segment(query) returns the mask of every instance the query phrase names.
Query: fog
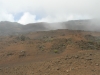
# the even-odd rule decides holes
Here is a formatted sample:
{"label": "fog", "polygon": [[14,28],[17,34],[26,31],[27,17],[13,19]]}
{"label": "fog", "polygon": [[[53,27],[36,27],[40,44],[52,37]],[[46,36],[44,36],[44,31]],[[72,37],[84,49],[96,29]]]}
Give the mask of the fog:
{"label": "fog", "polygon": [[[30,23],[35,23],[42,22],[51,23],[49,24],[44,24],[45,28],[50,29],[65,29],[63,28],[71,29],[80,30],[80,29],[96,31],[96,30],[98,31],[100,27],[100,0],[41,0],[43,1],[39,0],[0,0],[0,21],[4,21],[17,22],[23,25],[26,25]],[[89,19],[91,20],[91,23],[85,24],[84,23],[80,25],[78,23],[78,25],[73,23],[73,24],[69,26],[68,24],[66,27],[66,24],[62,23],[59,22],[66,22],[72,20],[86,20]]]}

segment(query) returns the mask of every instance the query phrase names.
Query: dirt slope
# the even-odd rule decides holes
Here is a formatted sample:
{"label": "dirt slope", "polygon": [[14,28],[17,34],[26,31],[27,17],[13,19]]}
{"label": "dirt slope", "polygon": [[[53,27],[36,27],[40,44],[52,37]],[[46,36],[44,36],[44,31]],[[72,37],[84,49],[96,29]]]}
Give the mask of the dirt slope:
{"label": "dirt slope", "polygon": [[100,33],[98,32],[93,32],[74,30],[68,30],[64,29],[62,30],[48,31],[36,32],[32,32],[25,34],[14,36],[16,35],[4,36],[0,36],[0,75],[99,75],[100,73]]}

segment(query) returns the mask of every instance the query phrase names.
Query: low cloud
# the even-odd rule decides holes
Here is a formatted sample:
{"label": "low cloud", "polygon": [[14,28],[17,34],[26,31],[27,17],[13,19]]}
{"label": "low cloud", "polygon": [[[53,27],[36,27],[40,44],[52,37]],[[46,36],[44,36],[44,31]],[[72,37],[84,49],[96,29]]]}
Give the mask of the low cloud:
{"label": "low cloud", "polygon": [[57,14],[53,16],[53,17],[49,15],[49,16],[44,17],[37,20],[36,19],[37,16],[29,13],[30,12],[25,12],[22,16],[18,22],[18,23],[26,25],[25,24],[31,23],[42,22],[46,22],[51,23],[60,22],[72,20],[76,20],[87,19],[91,19],[87,16],[76,15],[70,14],[71,15],[61,14]]}
{"label": "low cloud", "polygon": [[[12,15],[19,13],[24,13],[20,18],[18,21],[18,23],[24,24],[38,22],[60,22],[69,20],[80,19],[89,19],[96,18],[100,19],[100,14],[99,16],[100,10],[100,0],[41,0],[43,1],[39,0],[0,0],[0,21],[5,21],[3,20],[11,21],[15,21],[14,18],[16,18]],[[38,18],[38,16],[43,16],[40,18]]]}
{"label": "low cloud", "polygon": [[9,21],[14,22],[14,16],[11,14],[5,11],[0,11],[0,21]]}
{"label": "low cloud", "polygon": [[25,12],[18,22],[18,23],[22,24],[26,25],[25,24],[37,22],[35,20],[36,16],[29,13],[30,12]]}

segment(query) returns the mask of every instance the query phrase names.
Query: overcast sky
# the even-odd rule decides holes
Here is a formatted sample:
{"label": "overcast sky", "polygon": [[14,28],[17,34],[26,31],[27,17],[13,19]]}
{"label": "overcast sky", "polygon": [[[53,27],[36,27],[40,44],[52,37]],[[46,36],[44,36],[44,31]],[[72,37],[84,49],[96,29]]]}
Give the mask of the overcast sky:
{"label": "overcast sky", "polygon": [[99,18],[100,16],[99,17],[100,11],[100,0],[0,0],[0,21],[6,21],[17,22],[23,24],[39,22],[58,22],[72,20],[80,19],[84,19]]}

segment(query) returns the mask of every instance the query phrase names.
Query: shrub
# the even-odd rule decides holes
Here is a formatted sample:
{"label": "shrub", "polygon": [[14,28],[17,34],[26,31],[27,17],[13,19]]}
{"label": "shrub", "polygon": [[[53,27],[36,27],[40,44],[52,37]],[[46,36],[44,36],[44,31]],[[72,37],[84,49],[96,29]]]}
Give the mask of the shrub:
{"label": "shrub", "polygon": [[58,50],[54,50],[54,53],[58,53]]}
{"label": "shrub", "polygon": [[25,41],[25,36],[22,35],[20,38],[21,38],[21,41]]}

